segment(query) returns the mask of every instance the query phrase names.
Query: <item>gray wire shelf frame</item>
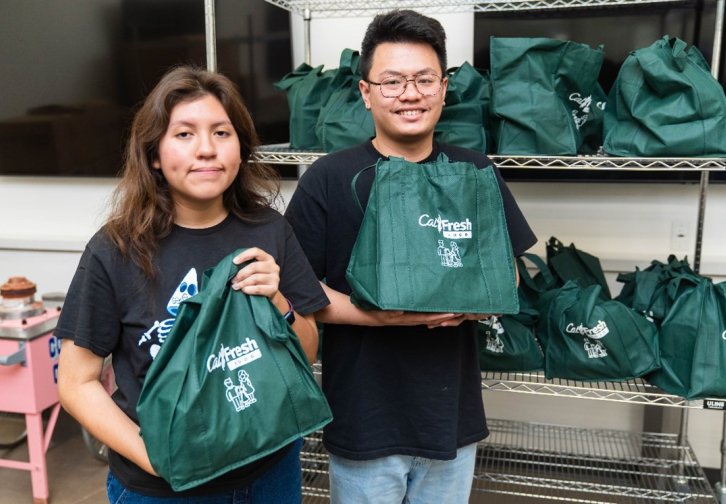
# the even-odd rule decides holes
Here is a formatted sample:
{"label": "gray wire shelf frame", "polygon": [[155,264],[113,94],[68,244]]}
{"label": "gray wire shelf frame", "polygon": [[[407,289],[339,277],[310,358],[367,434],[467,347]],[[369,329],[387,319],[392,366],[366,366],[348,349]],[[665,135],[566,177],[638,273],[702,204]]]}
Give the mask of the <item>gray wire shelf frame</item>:
{"label": "gray wire shelf frame", "polygon": [[[513,156],[491,155],[489,157],[500,169],[517,168],[540,169],[606,170],[645,171],[726,171],[726,158],[652,158],[593,156]],[[291,149],[288,144],[271,144],[262,146],[258,149],[255,155],[255,160],[269,164],[309,165],[326,153],[320,152]]]}
{"label": "gray wire shelf frame", "polygon": [[592,503],[611,502],[626,503],[655,502],[716,502],[714,494],[690,447],[678,444],[678,435],[672,434],[634,433],[614,430],[583,428],[498,420],[489,420],[490,437],[479,445],[473,491],[572,502]]}
{"label": "gray wire shelf frame", "polygon": [[491,372],[482,372],[482,390],[501,391],[607,401],[646,405],[698,409],[703,409],[705,400],[688,400],[682,397],[666,393],[641,379],[636,379],[619,382],[609,382],[605,381],[589,382],[559,379],[547,379],[542,372],[528,372],[513,373]]}
{"label": "gray wire shelf frame", "polygon": [[428,13],[478,12],[489,13],[523,11],[535,11],[569,9],[586,8],[596,8],[646,5],[655,4],[683,4],[684,0],[494,0],[485,2],[473,0],[381,0],[374,2],[362,0],[264,0],[269,3],[294,13],[309,17],[312,13],[321,18],[350,17],[355,17],[374,14],[397,8],[409,8]]}
{"label": "gray wire shelf frame", "polygon": [[[572,502],[592,503],[613,502],[623,503],[666,502],[713,503],[716,498],[690,447],[678,444],[677,436],[668,434],[636,433],[613,430],[570,427],[489,419],[490,437],[478,444],[477,461],[472,492],[506,495]],[[321,440],[321,433],[306,437],[301,456],[304,504],[329,503],[328,457]]]}

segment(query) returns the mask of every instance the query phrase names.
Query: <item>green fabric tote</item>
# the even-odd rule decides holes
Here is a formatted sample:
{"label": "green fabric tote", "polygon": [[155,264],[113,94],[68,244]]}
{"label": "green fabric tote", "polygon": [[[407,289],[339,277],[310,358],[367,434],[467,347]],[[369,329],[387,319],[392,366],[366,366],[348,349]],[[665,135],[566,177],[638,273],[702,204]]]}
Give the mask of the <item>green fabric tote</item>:
{"label": "green fabric tote", "polygon": [[487,153],[488,144],[487,133],[485,126],[488,121],[488,112],[490,97],[490,86],[488,74],[481,72],[466,62],[459,67],[448,71],[448,86],[445,98],[445,105],[435,129],[435,139],[440,142],[459,146]]}
{"label": "green fabric tote", "polygon": [[726,96],[721,85],[711,74],[708,64],[695,46],[687,48],[687,42],[666,36],[647,47],[633,51],[624,62],[610,92],[605,117],[603,150],[607,153],[616,156],[647,156],[720,157],[726,155]]}
{"label": "green fabric tote", "polygon": [[711,397],[726,398],[726,283],[713,284],[709,279],[703,278],[696,287],[678,297],[669,311],[660,328],[660,344],[662,355],[662,368],[647,376],[647,380],[667,392],[691,399]]}
{"label": "green fabric tote", "polygon": [[[472,163],[452,162],[442,153],[435,162],[413,163],[400,158],[380,159],[375,166],[375,177],[363,219],[345,275],[352,290],[351,301],[362,309],[375,309],[432,312],[514,314],[519,310],[515,278],[514,261],[497,179],[492,167],[477,169]],[[357,198],[354,178],[351,197]]]}
{"label": "green fabric tote", "polygon": [[663,321],[675,300],[683,293],[690,289],[695,288],[703,277],[695,273],[688,264],[687,259],[678,260],[675,255],[669,255],[666,263],[653,260],[649,266],[642,270],[637,268],[632,272],[618,274],[617,280],[623,283],[623,287],[616,299],[648,317],[658,325]]}
{"label": "green fabric tote", "polygon": [[544,368],[543,352],[535,336],[535,331],[538,315],[536,310],[525,308],[515,315],[491,316],[487,319],[479,322],[478,327],[480,370],[485,371],[518,372],[540,370]]}
{"label": "green fabric tote", "polygon": [[[516,258],[517,267],[519,274],[519,281],[518,290],[520,302],[520,309],[525,308],[536,308],[540,298],[544,293],[557,287],[557,280],[545,262],[537,255],[530,253],[525,253],[521,256]],[[526,259],[534,265],[538,272],[533,277],[530,273],[525,263],[524,259]]]}
{"label": "green fabric tote", "polygon": [[315,126],[322,108],[329,98],[332,92],[331,85],[336,74],[334,70],[323,71],[323,65],[313,68],[304,63],[273,85],[277,88],[285,91],[290,111],[289,130],[289,140],[291,148],[317,150],[321,149],[321,144],[315,132]]}
{"label": "green fabric tote", "polygon": [[551,237],[546,245],[547,263],[558,280],[559,285],[563,285],[568,281],[573,281],[582,287],[597,285],[601,286],[600,294],[603,299],[610,299],[611,295],[605,276],[598,258],[577,248],[572,243],[567,247],[555,237]]}
{"label": "green fabric tote", "polygon": [[339,67],[330,85],[332,90],[328,99],[320,111],[315,127],[315,132],[324,151],[331,152],[362,143],[375,135],[375,129],[371,112],[365,108],[358,85],[361,76],[358,69],[359,61],[359,52],[346,48],[341,54]]}
{"label": "green fabric tote", "polygon": [[576,155],[584,140],[582,128],[590,120],[592,97],[596,89],[598,77],[603,60],[602,48],[593,49],[586,45],[573,42],[546,38],[509,38],[491,37],[490,44],[492,99],[492,110],[497,153],[511,155]]}
{"label": "green fabric tote", "polygon": [[145,377],[137,408],[142,435],[153,467],[177,492],[192,488],[280,449],[301,436],[320,428],[332,420],[330,408],[316,382],[298,339],[282,316],[266,297],[248,295],[231,289],[229,281],[239,269],[231,260],[239,251],[226,257],[214,268],[205,273],[199,293],[181,304],[175,323]]}
{"label": "green fabric tote", "polygon": [[568,282],[540,304],[540,322],[537,334],[544,334],[545,372],[546,377],[590,381],[619,381],[639,377],[660,367],[660,356],[656,326],[641,315],[617,301],[601,299],[599,284],[583,288],[572,282]]}

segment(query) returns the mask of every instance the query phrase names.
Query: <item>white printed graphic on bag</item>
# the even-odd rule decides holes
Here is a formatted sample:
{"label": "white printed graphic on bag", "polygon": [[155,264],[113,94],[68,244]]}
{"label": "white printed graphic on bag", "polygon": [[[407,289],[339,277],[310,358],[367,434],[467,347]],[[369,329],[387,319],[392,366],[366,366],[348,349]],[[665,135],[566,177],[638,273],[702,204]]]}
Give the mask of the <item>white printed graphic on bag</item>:
{"label": "white printed graphic on bag", "polygon": [[609,329],[603,320],[599,320],[597,324],[593,327],[588,327],[581,324],[576,326],[572,322],[567,325],[565,329],[567,333],[578,334],[594,339],[601,339],[609,333]]}
{"label": "white printed graphic on bag", "polygon": [[450,242],[450,248],[445,247],[443,240],[438,240],[438,244],[437,253],[441,260],[441,266],[453,268],[458,268],[463,267],[458,245],[454,241]]}
{"label": "white printed graphic on bag", "polygon": [[222,344],[218,353],[210,355],[207,360],[207,368],[210,373],[217,369],[223,370],[226,368],[230,370],[234,370],[242,366],[262,357],[261,351],[256,341],[247,337],[244,343],[232,347]]}
{"label": "white printed graphic on bag", "polygon": [[588,358],[592,359],[597,358],[602,358],[608,356],[607,352],[605,348],[600,341],[593,341],[587,338],[584,338],[584,348],[588,355]]}
{"label": "white printed graphic on bag", "polygon": [[491,316],[487,319],[480,320],[479,323],[489,328],[485,330],[486,334],[486,350],[495,353],[504,353],[504,345],[499,336],[505,332],[503,327],[496,316]]}
{"label": "white printed graphic on bag", "polygon": [[722,334],[721,336],[723,340],[726,340],[726,329]]}
{"label": "white printed graphic on bag", "polygon": [[[592,96],[590,95],[583,98],[580,93],[572,93],[569,97],[569,101],[576,103],[580,110],[574,108],[571,112],[575,125],[578,130],[586,123],[589,117],[592,104]],[[604,110],[606,106],[606,102],[601,101],[595,103],[595,106],[602,110]]]}
{"label": "white printed graphic on bag", "polygon": [[255,390],[248,373],[244,370],[240,370],[237,375],[238,379],[238,384],[234,385],[232,378],[228,377],[223,381],[226,388],[226,394],[227,400],[233,404],[237,412],[242,411],[257,401],[255,394]]}
{"label": "white printed graphic on bag", "polygon": [[437,229],[439,233],[441,233],[444,238],[453,239],[468,239],[472,238],[472,231],[473,227],[471,221],[467,218],[463,221],[456,222],[443,219],[440,214],[435,218],[430,217],[428,214],[422,214],[418,220],[418,224],[423,227],[431,227]]}
{"label": "white printed graphic on bag", "polygon": [[171,296],[166,307],[167,311],[172,317],[160,321],[158,320],[142,334],[138,342],[138,346],[151,342],[149,346],[149,352],[152,358],[155,358],[166,338],[173,326],[178,312],[179,307],[182,302],[198,293],[198,286],[197,273],[195,268],[191,268],[184,277]]}

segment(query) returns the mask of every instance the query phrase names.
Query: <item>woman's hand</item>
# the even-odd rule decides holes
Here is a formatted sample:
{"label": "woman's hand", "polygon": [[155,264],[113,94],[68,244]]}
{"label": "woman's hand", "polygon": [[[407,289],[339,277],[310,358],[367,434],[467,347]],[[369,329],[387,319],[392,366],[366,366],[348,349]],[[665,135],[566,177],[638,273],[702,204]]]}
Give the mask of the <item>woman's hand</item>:
{"label": "woman's hand", "polygon": [[260,248],[254,247],[246,250],[235,257],[232,262],[239,265],[249,261],[252,261],[248,264],[241,268],[232,280],[231,287],[236,290],[240,290],[246,294],[251,295],[259,295],[267,297],[271,299],[278,293],[280,280],[280,267],[272,256]]}

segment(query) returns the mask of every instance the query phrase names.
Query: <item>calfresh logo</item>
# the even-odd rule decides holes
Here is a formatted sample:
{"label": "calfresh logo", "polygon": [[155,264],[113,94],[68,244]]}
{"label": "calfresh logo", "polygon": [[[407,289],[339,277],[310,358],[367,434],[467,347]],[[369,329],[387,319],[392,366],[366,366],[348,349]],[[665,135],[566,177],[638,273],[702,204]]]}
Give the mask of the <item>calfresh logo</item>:
{"label": "calfresh logo", "polygon": [[600,341],[593,341],[587,338],[584,338],[584,348],[587,353],[589,359],[606,357],[608,355],[605,348]]}
{"label": "calfresh logo", "polygon": [[449,248],[445,246],[443,240],[438,240],[438,244],[437,253],[440,258],[442,266],[450,268],[458,268],[463,267],[463,263],[459,251],[458,245],[452,241]]}
{"label": "calfresh logo", "polygon": [[427,214],[422,214],[418,220],[418,224],[423,227],[433,227],[446,238],[451,239],[463,239],[472,238],[472,231],[473,227],[471,222],[468,218],[463,221],[451,221],[444,219],[439,215],[434,218]]}
{"label": "calfresh logo", "polygon": [[497,317],[493,315],[488,318],[478,321],[484,328],[486,343],[486,349],[491,352],[496,353],[504,353],[504,344],[499,335],[504,334],[505,330]]}
{"label": "calfresh logo", "polygon": [[259,347],[255,340],[247,337],[244,343],[231,347],[225,346],[223,343],[218,353],[209,356],[207,362],[207,368],[210,373],[216,369],[226,369],[233,370],[237,368],[262,357]]}
{"label": "calfresh logo", "polygon": [[255,389],[251,381],[249,374],[244,370],[239,370],[237,377],[237,384],[234,383],[231,377],[225,378],[224,383],[226,390],[226,397],[229,402],[233,404],[236,412],[242,411],[251,405],[257,402],[255,395]]}
{"label": "calfresh logo", "polygon": [[599,320],[595,326],[590,328],[582,324],[576,325],[573,323],[569,323],[566,327],[566,332],[574,334],[580,334],[593,339],[600,339],[607,335],[610,332],[605,321]]}
{"label": "calfresh logo", "polygon": [[[569,96],[569,100],[577,105],[577,108],[573,109],[571,112],[575,125],[578,130],[588,121],[592,105],[593,105],[592,95],[582,97],[581,93],[573,93]],[[606,106],[606,102],[596,102],[595,106],[601,110],[604,110]]]}

